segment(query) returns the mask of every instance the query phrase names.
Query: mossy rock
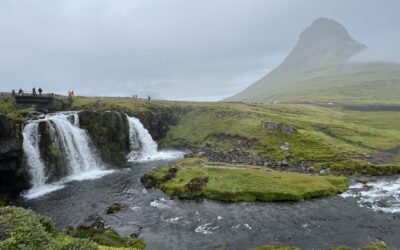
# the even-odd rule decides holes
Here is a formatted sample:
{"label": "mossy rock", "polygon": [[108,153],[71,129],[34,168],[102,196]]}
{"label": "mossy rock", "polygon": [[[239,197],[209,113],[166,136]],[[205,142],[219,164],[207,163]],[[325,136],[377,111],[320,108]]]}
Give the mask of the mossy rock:
{"label": "mossy rock", "polygon": [[130,151],[129,128],[127,118],[124,113],[116,112],[104,112],[82,111],[79,114],[80,127],[86,130],[104,162],[116,165],[120,165],[126,163],[126,155],[128,155]]}
{"label": "mossy rock", "polygon": [[108,207],[106,213],[109,214],[113,214],[119,212],[124,206],[122,204],[118,203],[113,203],[112,205]]}
{"label": "mossy rock", "polygon": [[68,228],[66,231],[67,234],[75,238],[88,239],[92,240],[102,246],[121,248],[145,249],[145,244],[143,240],[139,238],[134,237],[129,238],[120,236],[115,230],[108,228],[102,228],[98,229],[78,227],[79,228]]}
{"label": "mossy rock", "polygon": [[56,181],[67,175],[68,175],[68,168],[66,167],[67,163],[66,157],[64,152],[63,152],[60,139],[57,135],[54,125],[51,121],[43,121],[39,123],[38,128],[40,136],[39,148],[41,157],[46,167],[46,171],[47,181],[52,182]]}

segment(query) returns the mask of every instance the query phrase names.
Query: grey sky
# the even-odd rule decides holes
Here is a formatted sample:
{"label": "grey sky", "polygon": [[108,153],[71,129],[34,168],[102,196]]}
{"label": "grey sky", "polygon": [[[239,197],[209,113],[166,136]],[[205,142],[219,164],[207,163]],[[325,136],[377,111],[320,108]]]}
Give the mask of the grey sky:
{"label": "grey sky", "polygon": [[0,0],[0,81],[1,91],[16,88],[30,89],[39,86],[48,91],[66,94],[67,89],[74,89],[77,94],[129,96],[136,94],[143,96],[149,94],[157,98],[170,99],[215,100],[238,92],[264,75],[281,62],[297,41],[298,34],[314,20],[319,17],[333,18],[343,24],[355,39],[371,48],[364,58],[374,58],[398,61],[400,57],[400,14],[400,1],[394,0],[335,0],[277,0],[273,1],[263,0],[123,0],[30,0]]}

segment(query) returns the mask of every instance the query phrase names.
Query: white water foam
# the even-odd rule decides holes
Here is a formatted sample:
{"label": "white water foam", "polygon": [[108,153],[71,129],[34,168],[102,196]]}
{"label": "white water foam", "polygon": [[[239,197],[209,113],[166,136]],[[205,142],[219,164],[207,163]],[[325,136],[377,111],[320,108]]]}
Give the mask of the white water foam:
{"label": "white water foam", "polygon": [[154,200],[150,203],[150,207],[151,206],[161,209],[170,208],[172,204],[172,200],[168,200],[162,197],[157,200]]}
{"label": "white water foam", "polygon": [[171,223],[179,223],[177,222],[183,219],[183,217],[175,217],[171,218],[165,219],[166,222]]}
{"label": "white water foam", "polygon": [[212,234],[214,232],[211,232],[216,230],[221,226],[212,226],[212,223],[205,223],[205,224],[198,226],[195,230],[196,233],[208,234]]}
{"label": "white water foam", "polygon": [[385,180],[371,181],[364,185],[360,183],[357,183],[350,186],[348,191],[347,191],[340,195],[345,198],[350,198],[348,197],[356,198],[360,206],[364,207],[368,207],[376,211],[380,211],[388,213],[400,213],[400,178],[393,180]]}
{"label": "white water foam", "polygon": [[27,192],[23,193],[23,197],[27,199],[34,199],[63,188],[66,186],[60,183],[53,183],[51,184],[44,184],[40,186],[34,186],[30,189]]}
{"label": "white water foam", "polygon": [[[105,170],[101,163],[96,156],[94,152],[90,147],[90,140],[85,130],[79,128],[79,118],[77,112],[69,113],[59,113],[48,115],[42,119],[31,121],[24,127],[23,136],[23,148],[27,161],[31,178],[32,188],[23,194],[24,198],[31,199],[36,198],[49,193],[63,188],[65,183],[76,180],[77,181],[99,178],[114,171],[111,170]],[[68,173],[69,175],[54,183],[46,183],[47,179],[45,165],[41,159],[39,147],[40,137],[38,127],[40,122],[46,122],[50,128],[52,133],[57,133],[63,152],[66,156],[68,167]]]}
{"label": "white water foam", "polygon": [[184,152],[175,150],[164,150],[158,151],[158,146],[156,142],[152,138],[149,132],[137,118],[127,116],[129,124],[129,131],[131,152],[128,157],[128,162],[144,162],[162,160],[170,160],[179,159],[184,157]]}

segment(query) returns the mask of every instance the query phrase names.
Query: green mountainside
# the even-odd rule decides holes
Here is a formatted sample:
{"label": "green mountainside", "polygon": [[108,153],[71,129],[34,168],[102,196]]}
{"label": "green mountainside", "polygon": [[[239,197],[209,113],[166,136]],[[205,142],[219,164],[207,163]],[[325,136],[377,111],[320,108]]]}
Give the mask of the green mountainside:
{"label": "green mountainside", "polygon": [[306,29],[301,33],[297,44],[284,61],[278,67],[243,91],[225,100],[230,101],[261,102],[261,103],[276,102],[322,102],[345,103],[375,103],[396,104],[400,102],[400,65],[395,63],[381,62],[356,62],[353,57],[366,49],[365,45],[359,43],[353,39],[342,25],[333,20],[321,18],[314,21],[311,26]]}

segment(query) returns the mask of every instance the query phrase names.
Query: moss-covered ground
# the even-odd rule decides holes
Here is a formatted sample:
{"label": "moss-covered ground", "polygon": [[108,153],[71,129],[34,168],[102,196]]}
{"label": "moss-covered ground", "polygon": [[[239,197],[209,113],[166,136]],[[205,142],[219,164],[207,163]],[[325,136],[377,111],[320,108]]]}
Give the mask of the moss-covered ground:
{"label": "moss-covered ground", "polygon": [[[293,104],[271,104],[267,105],[257,104],[160,101],[155,100],[150,103],[143,99],[123,98],[98,98],[76,97],[70,108],[77,109],[116,110],[130,113],[149,112],[160,109],[177,117],[177,122],[169,126],[169,131],[166,137],[159,141],[160,147],[182,147],[182,145],[189,145],[201,148],[207,146],[217,151],[229,150],[238,147],[237,139],[250,142],[241,147],[243,151],[251,155],[257,155],[280,162],[285,158],[285,151],[279,147],[285,142],[289,142],[290,146],[288,161],[292,164],[306,163],[317,170],[328,169],[339,174],[354,175],[388,175],[400,172],[400,157],[398,152],[391,150],[400,145],[400,112],[390,111],[361,111],[349,110],[340,105],[334,106],[325,106]],[[279,130],[272,130],[259,125],[263,122],[267,122],[289,124],[297,129],[297,133],[290,135],[283,133]]]}
{"label": "moss-covered ground", "polygon": [[[186,198],[191,198],[200,196],[212,199],[224,201],[297,201],[312,198],[332,195],[345,191],[348,185],[347,179],[343,177],[329,176],[316,176],[305,174],[289,172],[276,171],[262,167],[249,166],[236,164],[229,164],[213,163],[204,159],[194,158],[188,158],[176,163],[172,166],[168,165],[149,174],[157,179],[157,187],[164,191],[168,195]],[[173,168],[175,173],[171,175],[171,168]]]}
{"label": "moss-covered ground", "polygon": [[17,109],[15,104],[15,100],[12,96],[8,96],[3,99],[3,97],[0,97],[0,114],[4,115],[13,120],[18,120],[22,119],[22,117],[20,113]]}
{"label": "moss-covered ground", "polygon": [[[346,246],[339,246],[330,248],[327,250],[395,250],[395,249],[388,246],[383,242],[381,241],[376,241],[378,242],[373,242],[364,247],[358,248],[354,248]],[[261,246],[253,249],[251,250],[300,250],[300,248],[288,246]]]}
{"label": "moss-covered ground", "polygon": [[0,250],[37,250],[48,249],[55,250],[78,249],[86,250],[109,249],[121,249],[138,250],[144,249],[144,243],[140,239],[134,238],[125,238],[120,236],[110,229],[108,229],[104,232],[94,234],[93,232],[79,235],[81,237],[72,237],[62,232],[56,230],[52,222],[49,218],[37,214],[30,210],[8,206],[4,207],[0,207]]}

